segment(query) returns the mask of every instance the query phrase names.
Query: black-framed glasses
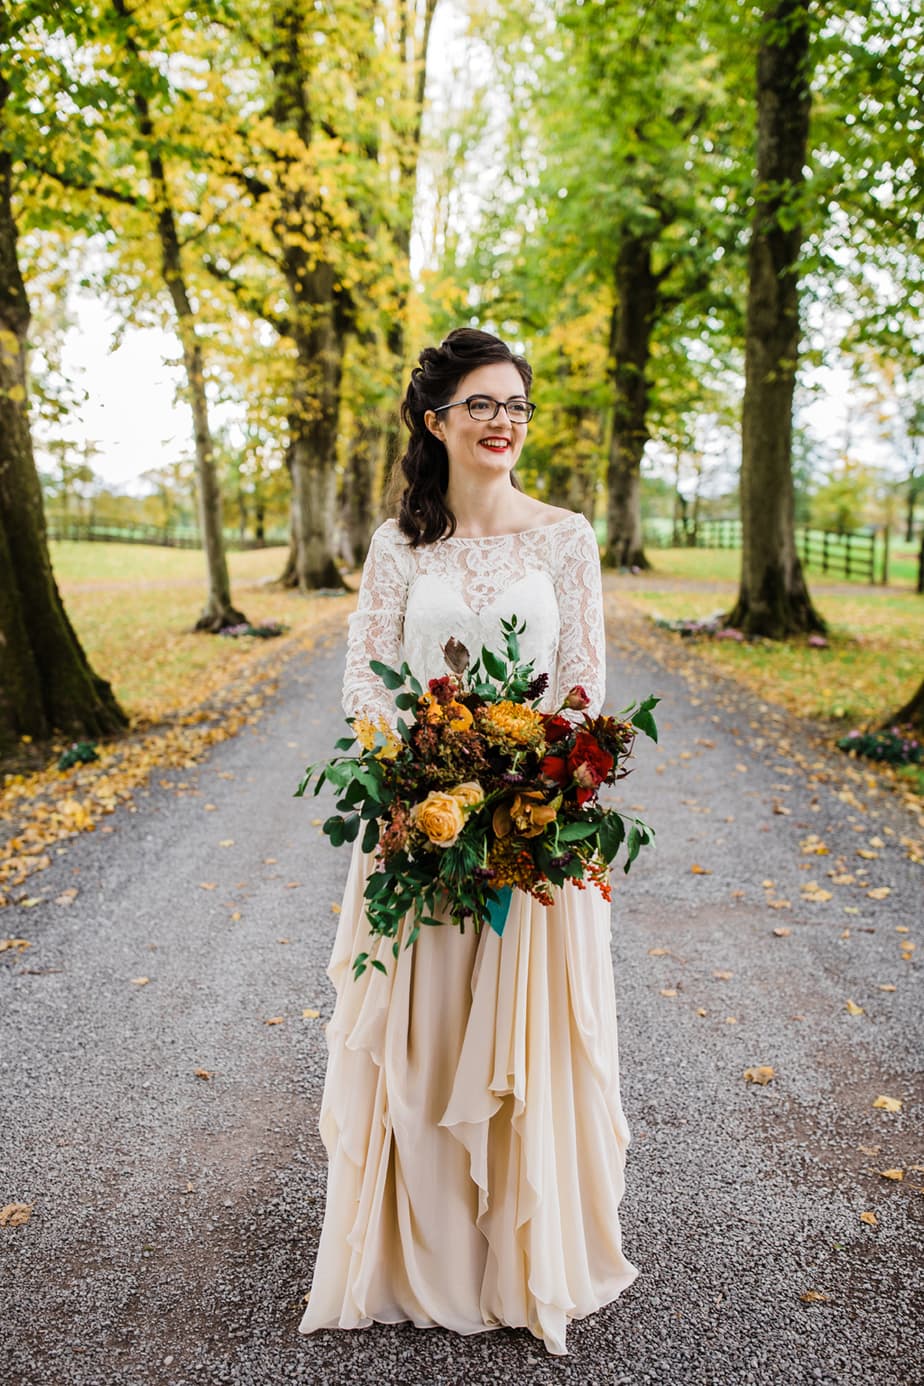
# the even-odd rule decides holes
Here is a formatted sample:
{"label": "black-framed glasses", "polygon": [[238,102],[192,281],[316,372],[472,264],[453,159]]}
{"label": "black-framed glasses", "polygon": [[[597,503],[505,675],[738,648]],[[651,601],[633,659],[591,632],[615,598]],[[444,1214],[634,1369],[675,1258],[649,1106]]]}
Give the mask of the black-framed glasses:
{"label": "black-framed glasses", "polygon": [[536,405],[526,399],[515,397],[503,402],[485,395],[473,395],[462,400],[436,408],[433,412],[437,414],[454,407],[467,406],[470,417],[474,420],[483,422],[492,421],[497,415],[501,407],[504,408],[511,423],[527,424],[535,413]]}

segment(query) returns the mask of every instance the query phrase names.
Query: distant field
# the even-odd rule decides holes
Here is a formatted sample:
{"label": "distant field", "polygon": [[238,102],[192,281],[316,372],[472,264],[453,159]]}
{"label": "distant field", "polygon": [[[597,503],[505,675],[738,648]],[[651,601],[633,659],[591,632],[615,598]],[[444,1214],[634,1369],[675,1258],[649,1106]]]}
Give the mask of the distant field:
{"label": "distant field", "polygon": [[[824,579],[810,570],[806,576],[813,601],[829,625],[829,649],[811,649],[805,641],[741,643],[700,640],[695,646],[703,658],[803,716],[851,725],[879,722],[907,700],[924,675],[924,597],[914,592],[912,583],[884,587]],[[671,619],[703,616],[731,609],[737,590],[740,556],[736,550],[681,549],[650,550],[648,556],[654,567],[636,575],[614,574],[609,580],[619,597],[649,614]]]}
{"label": "distant field", "polygon": [[[135,717],[155,718],[187,708],[234,675],[235,670],[279,648],[282,641],[233,640],[191,633],[204,599],[204,566],[201,552],[123,544],[53,543],[52,560],[67,608],[96,670],[112,682],[126,709]],[[880,587],[825,581],[810,572],[807,579],[814,599],[830,627],[828,650],[810,649],[801,639],[782,644],[700,641],[696,647],[702,657],[802,715],[850,725],[881,720],[910,696],[924,672],[924,599],[908,587]],[[654,569],[634,575],[611,575],[608,579],[617,595],[645,612],[669,617],[701,616],[729,608],[736,592],[740,555],[734,550],[683,549],[649,551]],[[233,552],[229,556],[234,600],[252,622],[279,620],[293,628],[287,639],[301,638],[347,598],[307,598],[269,586],[284,566],[285,548]]]}
{"label": "distant field", "polygon": [[291,627],[291,635],[270,641],[248,638],[236,640],[192,632],[206,594],[204,559],[200,551],[127,544],[61,542],[51,544],[52,563],[67,610],[96,672],[111,681],[117,695],[131,717],[154,719],[189,708],[233,677],[237,670],[281,647],[284,641],[303,636],[343,598],[306,597],[267,585],[281,572],[287,555],[285,547],[229,553],[233,601],[253,624],[277,620]]}

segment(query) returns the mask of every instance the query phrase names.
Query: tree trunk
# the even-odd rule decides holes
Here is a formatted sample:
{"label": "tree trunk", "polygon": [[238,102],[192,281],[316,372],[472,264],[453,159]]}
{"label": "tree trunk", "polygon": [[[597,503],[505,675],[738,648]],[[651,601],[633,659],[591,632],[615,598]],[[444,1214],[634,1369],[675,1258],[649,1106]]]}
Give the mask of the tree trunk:
{"label": "tree trunk", "polygon": [[380,417],[371,419],[368,424],[363,420],[357,420],[355,434],[352,439],[342,489],[342,498],[340,507],[341,553],[348,568],[357,568],[363,564],[376,523],[386,440]]}
{"label": "tree trunk", "polygon": [[616,265],[616,302],[612,316],[610,373],[613,387],[613,423],[607,470],[607,545],[603,561],[607,567],[650,567],[643,550],[640,497],[640,469],[643,452],[648,439],[647,416],[649,389],[646,375],[657,300],[658,280],[652,269],[651,242],[643,237],[629,235],[622,244]]}
{"label": "tree trunk", "polygon": [[[246,616],[232,605],[229,575],[223,537],[221,501],[209,421],[202,351],[183,272],[179,237],[170,198],[164,163],[154,139],[155,134],[147,97],[133,82],[133,100],[150,170],[164,277],[175,310],[194,424],[194,443],[198,483],[197,496],[200,529],[207,564],[208,592],[206,604],[195,625],[195,629],[217,633],[225,626],[246,623]],[[145,71],[134,36],[126,28],[125,43],[135,65]],[[131,16],[124,0],[114,0],[114,8],[123,21],[130,21]]]}
{"label": "tree trunk", "polygon": [[[31,312],[17,259],[17,233],[11,206],[12,158],[7,150],[0,148],[0,757],[10,754],[25,736],[43,740],[56,731],[87,739],[111,735],[127,724],[109,684],[93,673],[61,602],[49,556],[39,480],[35,466],[26,405],[26,342]],[[5,79],[0,75],[0,118],[10,92]]]}
{"label": "tree trunk", "polygon": [[883,729],[896,725],[900,727],[910,726],[919,732],[924,733],[924,679],[910,700],[900,709],[882,724]]}
{"label": "tree trunk", "polygon": [[749,634],[781,639],[792,633],[824,630],[826,625],[811,603],[795,544],[792,457],[792,405],[800,337],[797,273],[803,235],[797,211],[806,158],[810,107],[809,37],[809,0],[777,0],[766,10],[757,66],[757,199],[750,242],[741,474],[742,562],[738,600],[725,621]]}

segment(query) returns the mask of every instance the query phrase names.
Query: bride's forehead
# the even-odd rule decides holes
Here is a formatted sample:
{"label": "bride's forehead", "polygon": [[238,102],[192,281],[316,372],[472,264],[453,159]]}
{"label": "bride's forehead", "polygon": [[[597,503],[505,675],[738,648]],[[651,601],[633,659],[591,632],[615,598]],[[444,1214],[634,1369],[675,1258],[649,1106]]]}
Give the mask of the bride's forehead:
{"label": "bride's forehead", "polygon": [[482,393],[504,400],[513,396],[525,394],[525,388],[519,372],[511,361],[492,363],[478,367],[465,376],[460,382],[455,393],[461,397]]}

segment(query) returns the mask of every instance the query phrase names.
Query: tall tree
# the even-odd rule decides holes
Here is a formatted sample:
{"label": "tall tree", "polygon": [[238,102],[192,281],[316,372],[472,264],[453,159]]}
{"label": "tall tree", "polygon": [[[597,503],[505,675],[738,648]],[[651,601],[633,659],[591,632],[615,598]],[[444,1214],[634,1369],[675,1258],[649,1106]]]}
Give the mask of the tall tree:
{"label": "tall tree", "polygon": [[122,0],[112,0],[117,21],[116,32],[124,48],[123,79],[127,94],[133,106],[138,130],[137,152],[146,161],[151,195],[148,200],[156,220],[163,277],[172,303],[183,356],[189,400],[193,416],[199,517],[207,571],[208,590],[206,602],[194,628],[217,633],[224,627],[244,623],[247,617],[233,605],[222,527],[222,502],[209,417],[202,344],[184,270],[182,248],[163,152],[163,143],[156,128],[148,93],[160,85],[142,51],[160,46],[154,32],[139,28],[137,17]]}
{"label": "tall tree", "polygon": [[748,258],[748,293],[741,467],[742,563],[738,599],[726,621],[747,632],[778,639],[797,631],[823,631],[826,625],[811,603],[795,544],[792,461],[792,404],[800,341],[798,274],[803,235],[800,203],[807,153],[811,98],[812,0],[776,0],[765,10],[757,60],[757,189]]}
{"label": "tall tree", "polygon": [[108,684],[94,673],[65,611],[52,571],[47,542],[40,486],[35,466],[27,411],[26,356],[30,311],[17,253],[18,232],[13,210],[13,163],[6,117],[14,83],[22,74],[17,69],[18,24],[4,7],[0,12],[0,240],[0,756],[8,754],[21,737],[48,738],[56,729],[77,736],[99,737],[117,732],[127,721]]}

